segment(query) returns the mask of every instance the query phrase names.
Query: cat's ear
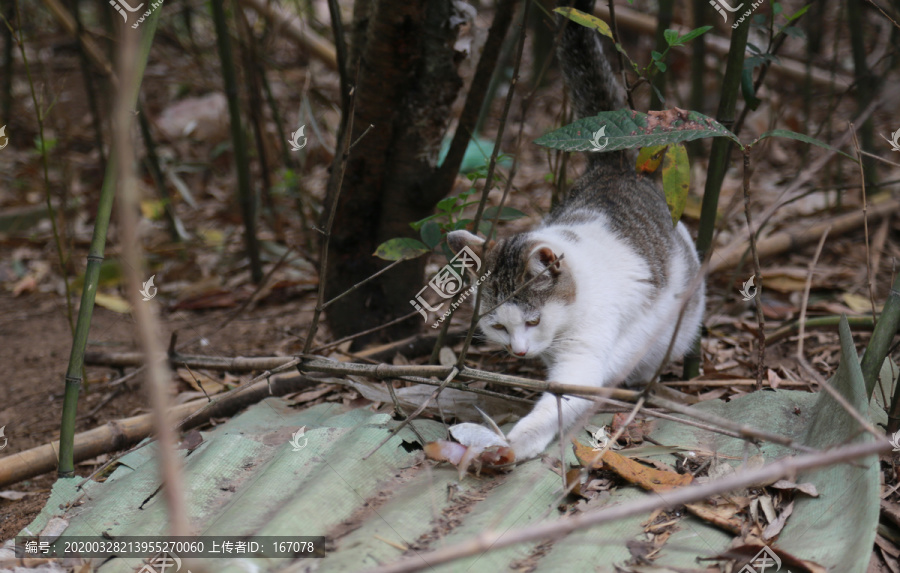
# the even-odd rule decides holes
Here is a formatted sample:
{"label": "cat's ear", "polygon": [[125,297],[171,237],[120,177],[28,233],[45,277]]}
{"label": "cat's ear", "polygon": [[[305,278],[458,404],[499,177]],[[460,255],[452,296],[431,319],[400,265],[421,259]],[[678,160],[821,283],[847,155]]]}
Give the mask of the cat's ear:
{"label": "cat's ear", "polygon": [[558,276],[561,272],[561,267],[559,258],[552,248],[546,245],[543,245],[532,252],[529,268],[534,274],[542,273],[544,270],[549,268],[544,275],[551,276]]}
{"label": "cat's ear", "polygon": [[[464,247],[469,247],[479,257],[482,252],[482,247],[485,241],[481,238],[466,230],[458,230],[447,233],[447,242],[451,250],[455,253],[459,253]],[[492,249],[495,243],[492,239],[486,246],[487,250]]]}

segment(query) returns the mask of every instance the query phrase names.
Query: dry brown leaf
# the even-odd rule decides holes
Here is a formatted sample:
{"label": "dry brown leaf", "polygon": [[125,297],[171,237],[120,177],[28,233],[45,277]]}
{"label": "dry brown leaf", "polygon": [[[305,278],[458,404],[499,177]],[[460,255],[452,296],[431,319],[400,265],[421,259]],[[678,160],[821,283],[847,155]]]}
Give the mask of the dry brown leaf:
{"label": "dry brown leaf", "polygon": [[734,516],[740,512],[741,508],[733,504],[714,505],[706,501],[685,504],[686,509],[696,516],[733,534],[741,535],[742,521]]}
{"label": "dry brown leaf", "polygon": [[677,487],[689,485],[694,480],[690,474],[679,474],[674,471],[664,471],[647,467],[640,463],[625,457],[615,452],[607,450],[603,455],[604,468],[611,470],[630,483],[635,484],[649,491],[660,492],[669,490]]}
{"label": "dry brown leaf", "polygon": [[786,521],[792,513],[794,504],[793,501],[787,505],[779,516],[767,526],[763,532],[763,538],[767,540],[773,539],[775,537],[780,533],[786,523]]}
{"label": "dry brown leaf", "polygon": [[196,390],[211,395],[218,393],[225,389],[225,385],[216,378],[212,377],[203,371],[195,370],[189,370],[185,368],[178,368],[177,371],[178,376]]}

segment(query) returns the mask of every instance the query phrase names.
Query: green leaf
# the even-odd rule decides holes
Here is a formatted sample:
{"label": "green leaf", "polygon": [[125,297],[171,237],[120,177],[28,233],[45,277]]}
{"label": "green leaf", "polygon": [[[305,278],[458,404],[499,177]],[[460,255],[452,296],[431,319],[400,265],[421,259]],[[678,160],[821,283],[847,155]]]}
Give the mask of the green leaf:
{"label": "green leaf", "polygon": [[812,4],[811,3],[806,5],[802,8],[792,15],[786,17],[788,23],[789,23],[801,17],[808,11]]}
{"label": "green leaf", "polygon": [[677,31],[672,29],[668,29],[664,31],[664,38],[669,46],[673,46],[678,44],[679,36]]}
{"label": "green leaf", "polygon": [[440,211],[447,212],[452,212],[457,204],[459,198],[456,196],[451,196],[443,199],[436,204],[436,209]]}
{"label": "green leaf", "polygon": [[636,161],[636,168],[638,172],[645,173],[652,173],[656,171],[661,163],[668,145],[660,145],[641,148]]}
{"label": "green leaf", "polygon": [[661,61],[655,61],[654,63],[657,68],[658,68],[660,72],[665,72],[667,68],[666,64]]}
{"label": "green leaf", "polygon": [[563,16],[580,25],[596,30],[611,39],[614,39],[612,32],[608,24],[599,18],[571,7],[558,7],[553,11]]}
{"label": "green leaf", "polygon": [[682,45],[687,43],[712,29],[714,26],[704,26],[699,28],[692,30],[685,34],[677,38],[676,45]]}
{"label": "green leaf", "polygon": [[428,221],[421,228],[420,233],[422,240],[428,248],[432,249],[440,243],[442,238],[441,227],[436,221]]}
{"label": "green leaf", "polygon": [[431,251],[426,245],[416,239],[408,238],[394,238],[380,244],[373,255],[382,259],[392,261],[413,259]]}
{"label": "green leaf", "polygon": [[421,227],[427,222],[436,218],[439,215],[434,214],[415,222],[410,223],[410,226],[413,230],[420,231]]}
{"label": "green leaf", "polygon": [[657,61],[661,60],[663,55],[659,52],[654,50],[655,51],[651,51],[651,56],[652,60]]}
{"label": "green leaf", "polygon": [[741,78],[741,86],[742,94],[747,105],[752,110],[757,109],[761,102],[761,100],[755,97],[755,94],[752,75],[753,68],[745,65]]}
{"label": "green leaf", "polygon": [[[504,221],[510,221],[526,217],[526,214],[521,211],[511,207],[504,206],[500,214],[499,220]],[[491,206],[486,208],[483,214],[483,219],[487,221],[493,221],[497,214],[497,206]]]}
{"label": "green leaf", "polygon": [[793,38],[798,39],[803,39],[806,37],[805,33],[801,28],[794,26],[785,26],[781,31],[787,35]]}
{"label": "green leaf", "polygon": [[740,145],[736,136],[715,120],[697,112],[671,109],[645,114],[631,110],[623,110],[602,112],[596,116],[580,119],[573,123],[546,134],[535,140],[536,144],[546,147],[566,151],[592,151],[596,149],[592,143],[593,135],[605,126],[605,132],[599,140],[606,142],[601,151],[612,151],[684,142],[709,137],[728,137]]}
{"label": "green leaf", "polygon": [[662,168],[662,184],[668,206],[672,215],[673,224],[677,224],[685,208],[690,187],[690,165],[685,145],[677,144],[669,147],[664,158]]}
{"label": "green leaf", "polygon": [[855,162],[856,160],[852,156],[833,147],[815,138],[788,130],[781,129],[777,129],[765,133],[759,136],[751,145],[766,138],[775,136],[788,138],[797,140],[816,145],[823,148],[833,151]]}

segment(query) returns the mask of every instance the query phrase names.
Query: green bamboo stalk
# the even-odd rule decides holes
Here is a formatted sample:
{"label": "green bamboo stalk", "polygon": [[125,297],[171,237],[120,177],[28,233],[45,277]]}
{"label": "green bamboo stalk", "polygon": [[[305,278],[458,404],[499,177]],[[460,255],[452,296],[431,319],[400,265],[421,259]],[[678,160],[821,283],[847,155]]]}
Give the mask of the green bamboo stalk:
{"label": "green bamboo stalk", "polygon": [[[705,75],[705,58],[706,54],[705,39],[705,34],[694,39],[691,44],[692,53],[691,58],[691,92],[690,96],[691,110],[705,113],[705,101],[706,97],[704,81]],[[692,0],[694,19],[692,28],[696,29],[707,24],[707,0]],[[688,148],[693,159],[703,154],[703,143],[701,139],[688,143]]]}
{"label": "green bamboo stalk", "polygon": [[[696,247],[702,260],[711,247],[716,218],[720,190],[727,168],[733,145],[731,139],[722,137],[713,139],[702,204],[700,222]],[[744,58],[750,26],[748,21],[738,26],[732,34],[722,89],[722,94],[715,119],[727,128],[731,128],[734,122],[737,101],[739,97]],[[685,359],[683,376],[686,380],[699,375],[700,353],[699,335],[698,340]]]}
{"label": "green bamboo stalk", "polygon": [[[74,477],[74,446],[75,424],[78,396],[81,387],[85,352],[97,288],[117,179],[117,156],[113,149],[106,167],[85,273],[84,285],[65,381],[65,389],[60,436],[58,477]],[[142,34],[138,56],[136,77],[142,78],[152,44],[161,10],[155,10],[140,28]],[[134,107],[140,86],[138,81],[135,85],[119,87],[128,90],[128,100]]]}
{"label": "green bamboo stalk", "polygon": [[[856,95],[858,114],[868,108],[876,94],[878,81],[867,65],[865,39],[871,32],[864,28],[863,2],[856,0],[847,0],[847,21],[850,33],[851,46],[856,84]],[[860,143],[863,149],[874,149],[873,120],[869,118],[859,126]],[[863,160],[863,167],[866,181],[875,183],[877,179],[875,160],[866,156]]]}
{"label": "green bamboo stalk", "polygon": [[246,248],[250,263],[252,281],[258,285],[263,277],[258,241],[256,235],[256,209],[255,200],[250,181],[248,152],[244,138],[240,114],[240,105],[235,68],[230,36],[225,15],[224,0],[212,0],[211,4],[224,85],[228,103],[231,135],[238,181],[238,197],[244,219]]}

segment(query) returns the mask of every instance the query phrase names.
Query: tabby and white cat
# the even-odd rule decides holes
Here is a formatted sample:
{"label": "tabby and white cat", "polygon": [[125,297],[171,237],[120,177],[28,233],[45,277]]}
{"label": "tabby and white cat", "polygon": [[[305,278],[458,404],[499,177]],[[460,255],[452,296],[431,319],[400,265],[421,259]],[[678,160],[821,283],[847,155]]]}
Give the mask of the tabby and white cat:
{"label": "tabby and white cat", "polygon": [[[479,326],[488,339],[506,347],[511,354],[525,358],[539,357],[546,363],[551,381],[597,387],[618,384],[647,382],[665,356],[684,297],[690,297],[670,356],[681,357],[694,342],[704,309],[705,287],[688,292],[700,265],[689,234],[683,223],[674,226],[662,191],[653,182],[637,174],[626,152],[589,153],[587,170],[574,185],[567,198],[535,230],[489,243],[485,251],[487,268],[492,272],[482,286],[481,310],[490,309],[511,295],[520,285],[543,272],[536,280],[480,319]],[[604,54],[599,34],[580,25],[568,24],[561,39],[558,55],[579,118],[603,111],[626,108],[624,94]],[[520,420],[507,436],[518,461],[541,453],[555,437],[559,423],[556,397],[545,393],[529,415]],[[562,397],[563,426],[567,429],[593,405],[587,399]],[[484,240],[464,230],[448,234],[448,243],[455,252],[467,246],[481,254]],[[577,2],[579,10],[590,11],[594,1]]]}

